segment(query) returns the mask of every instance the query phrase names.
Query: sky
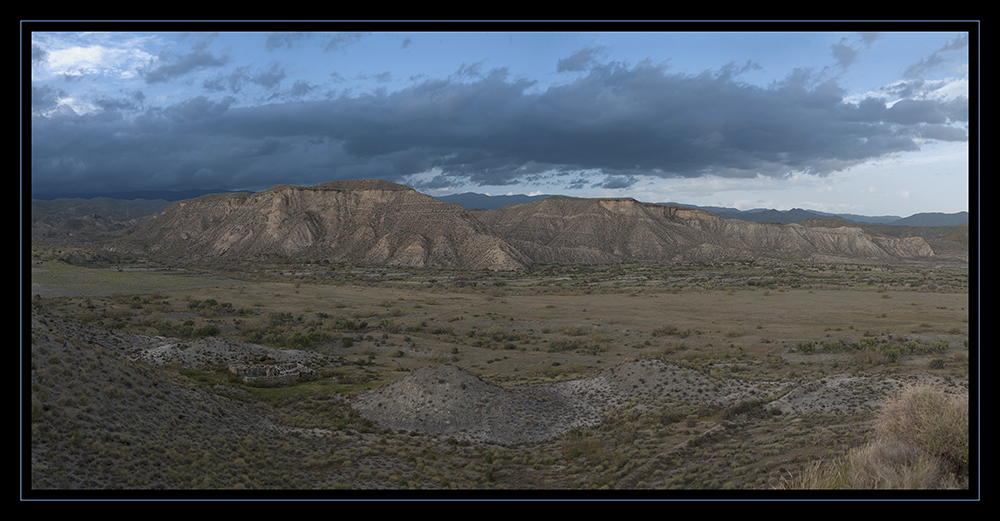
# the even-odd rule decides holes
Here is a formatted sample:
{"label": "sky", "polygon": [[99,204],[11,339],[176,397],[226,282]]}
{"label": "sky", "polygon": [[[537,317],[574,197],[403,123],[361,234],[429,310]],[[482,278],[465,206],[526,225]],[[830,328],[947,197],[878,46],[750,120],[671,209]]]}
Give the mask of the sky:
{"label": "sky", "polygon": [[978,157],[970,157],[970,141],[978,143],[978,122],[970,126],[970,98],[978,101],[978,62],[970,69],[970,48],[980,55],[976,24],[866,25],[851,24],[719,25],[597,24],[268,24],[103,24],[92,28],[44,24],[22,26],[22,120],[30,125],[30,157],[21,157],[35,198],[51,194],[190,189],[263,190],[278,184],[311,185],[342,179],[386,179],[434,196],[471,192],[491,194],[558,194],[579,197],[631,197],[637,200],[739,208],[807,209],[835,213],[907,216],[922,212],[969,211],[970,178],[978,184]]}

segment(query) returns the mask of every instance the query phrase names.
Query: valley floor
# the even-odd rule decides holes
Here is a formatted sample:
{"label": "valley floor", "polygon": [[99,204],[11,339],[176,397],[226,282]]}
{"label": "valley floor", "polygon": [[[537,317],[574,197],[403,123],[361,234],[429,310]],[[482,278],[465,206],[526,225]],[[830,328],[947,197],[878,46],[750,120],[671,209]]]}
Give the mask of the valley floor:
{"label": "valley floor", "polygon": [[[668,491],[669,498],[701,489],[772,497],[819,463],[834,464],[871,440],[881,405],[916,384],[928,384],[950,396],[970,396],[969,367],[978,362],[977,331],[970,309],[967,268],[955,265],[864,266],[732,263],[649,266],[552,267],[517,274],[429,270],[399,270],[334,264],[186,266],[184,272],[120,271],[109,265],[71,266],[41,257],[32,270],[32,328],[23,335],[31,350],[25,470],[26,495],[48,496],[71,490],[210,490],[225,494],[255,491],[393,491],[417,490],[452,497],[488,497],[496,491],[516,497],[580,496],[582,490],[602,491],[586,498]],[[230,363],[272,363],[295,360],[316,371],[293,385],[263,386],[246,383],[227,370]],[[941,488],[969,491],[969,482],[947,481]]]}

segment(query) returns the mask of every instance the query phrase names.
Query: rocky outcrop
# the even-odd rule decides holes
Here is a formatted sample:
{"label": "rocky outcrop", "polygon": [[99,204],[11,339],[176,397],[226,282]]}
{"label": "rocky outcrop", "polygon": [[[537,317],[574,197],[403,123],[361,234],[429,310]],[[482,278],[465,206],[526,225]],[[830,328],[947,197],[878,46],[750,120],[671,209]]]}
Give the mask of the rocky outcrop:
{"label": "rocky outcrop", "polygon": [[301,375],[313,375],[315,371],[300,363],[293,362],[282,364],[259,364],[255,365],[235,364],[230,364],[228,368],[230,372],[241,377],[245,383],[249,383],[269,385],[294,384]]}
{"label": "rocky outcrop", "polygon": [[133,240],[144,242],[150,250],[172,250],[188,255],[246,258],[283,257],[318,258],[410,267],[459,267],[471,269],[517,270],[533,264],[610,263],[644,261],[711,260],[747,260],[764,257],[797,260],[836,258],[880,262],[925,258],[935,254],[927,242],[918,237],[889,237],[848,225],[845,221],[822,219],[795,224],[759,223],[723,218],[704,210],[639,202],[630,198],[581,199],[556,196],[525,204],[509,205],[497,210],[469,212],[460,206],[442,202],[399,184],[373,180],[331,182],[309,187],[280,185],[259,193],[215,195],[174,203],[133,234]]}

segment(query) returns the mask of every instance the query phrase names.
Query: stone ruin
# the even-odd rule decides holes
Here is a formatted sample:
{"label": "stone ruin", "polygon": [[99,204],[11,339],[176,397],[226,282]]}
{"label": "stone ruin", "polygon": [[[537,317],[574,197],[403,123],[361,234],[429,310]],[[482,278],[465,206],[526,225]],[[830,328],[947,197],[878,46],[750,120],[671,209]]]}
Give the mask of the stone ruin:
{"label": "stone ruin", "polygon": [[296,382],[301,375],[309,375],[314,374],[314,371],[301,363],[290,363],[267,365],[266,364],[258,365],[230,364],[229,367],[230,372],[242,377],[245,383],[272,384],[292,384]]}

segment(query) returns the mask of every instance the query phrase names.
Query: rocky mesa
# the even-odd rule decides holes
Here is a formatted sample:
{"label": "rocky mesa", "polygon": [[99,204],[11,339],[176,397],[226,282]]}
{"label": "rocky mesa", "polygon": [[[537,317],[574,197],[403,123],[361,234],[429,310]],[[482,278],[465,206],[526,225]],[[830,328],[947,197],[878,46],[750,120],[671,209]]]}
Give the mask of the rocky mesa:
{"label": "rocky mesa", "polygon": [[408,187],[386,181],[366,180],[362,181],[333,181],[309,187],[282,185],[254,194],[212,195],[175,203],[130,234],[130,240],[152,251],[177,251],[189,255],[250,258],[315,258],[412,267],[458,267],[470,269],[519,270],[534,264],[610,263],[644,261],[787,259],[801,260],[838,258],[847,260],[887,262],[931,258],[935,251],[920,237],[891,237],[849,225],[844,221],[824,219],[796,224],[758,223],[722,218],[708,211],[640,202],[630,198],[584,199],[556,196],[524,204],[512,204],[496,210],[469,211],[456,204],[445,203]]}

